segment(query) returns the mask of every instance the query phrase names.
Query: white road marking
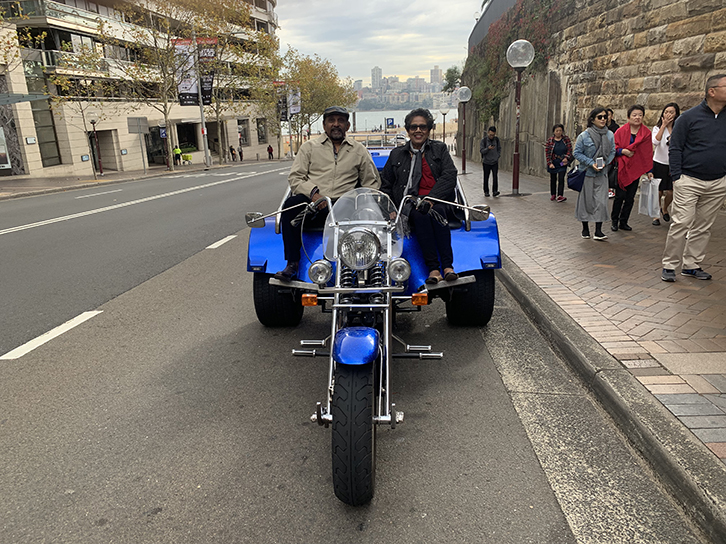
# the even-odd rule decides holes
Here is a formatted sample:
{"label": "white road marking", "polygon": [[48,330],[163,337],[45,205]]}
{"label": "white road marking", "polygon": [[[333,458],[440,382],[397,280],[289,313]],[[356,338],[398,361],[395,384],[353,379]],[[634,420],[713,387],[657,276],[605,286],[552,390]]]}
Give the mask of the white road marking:
{"label": "white road marking", "polygon": [[101,311],[88,311],[44,334],[9,352],[4,355],[0,356],[0,360],[12,360],[17,359],[57,337],[79,325],[103,312]]}
{"label": "white road marking", "polygon": [[[105,212],[134,205],[189,192],[199,190],[248,178],[257,173],[249,173],[244,175],[236,177],[187,188],[127,202],[60,217],[25,225],[0,230],[0,235],[2,235],[57,223]],[[271,173],[281,170],[286,170],[287,168],[281,169],[274,169],[263,173]]]}
{"label": "white road marking", "polygon": [[123,190],[121,189],[116,189],[118,190],[107,191],[99,193],[97,193],[75,197],[77,199],[89,198],[91,197],[109,194],[113,193],[120,192]]}
{"label": "white road marking", "polygon": [[218,248],[227,242],[232,240],[232,239],[236,238],[236,235],[231,235],[207,247],[206,249],[216,249]]}

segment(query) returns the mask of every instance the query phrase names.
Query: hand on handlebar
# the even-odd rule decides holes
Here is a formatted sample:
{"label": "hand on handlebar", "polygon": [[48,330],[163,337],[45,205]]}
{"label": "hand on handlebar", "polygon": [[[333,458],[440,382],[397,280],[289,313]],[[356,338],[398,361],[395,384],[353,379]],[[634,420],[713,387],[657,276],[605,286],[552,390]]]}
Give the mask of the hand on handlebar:
{"label": "hand on handlebar", "polygon": [[429,214],[432,209],[432,205],[430,201],[419,198],[415,205],[417,211],[423,214]]}

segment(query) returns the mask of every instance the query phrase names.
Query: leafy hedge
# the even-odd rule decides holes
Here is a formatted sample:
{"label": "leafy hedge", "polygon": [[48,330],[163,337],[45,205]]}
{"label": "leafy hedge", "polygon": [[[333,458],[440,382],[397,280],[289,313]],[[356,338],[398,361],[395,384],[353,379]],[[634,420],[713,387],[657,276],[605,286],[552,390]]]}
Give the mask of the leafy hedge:
{"label": "leafy hedge", "polygon": [[544,71],[555,46],[551,41],[552,34],[558,31],[563,17],[572,13],[576,3],[572,0],[519,0],[500,19],[490,25],[487,36],[469,53],[461,79],[473,90],[473,97],[482,121],[486,122],[490,117],[497,118],[502,100],[509,94],[509,84],[515,72],[506,61],[506,51],[510,44],[519,39],[527,39],[535,48],[535,58],[528,70],[535,72]]}

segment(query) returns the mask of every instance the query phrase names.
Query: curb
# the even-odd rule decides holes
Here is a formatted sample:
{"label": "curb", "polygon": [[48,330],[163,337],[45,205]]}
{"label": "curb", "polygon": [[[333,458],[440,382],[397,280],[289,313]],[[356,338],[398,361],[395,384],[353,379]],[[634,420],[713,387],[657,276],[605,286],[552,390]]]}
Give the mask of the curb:
{"label": "curb", "polygon": [[503,268],[498,271],[498,278],[545,337],[566,362],[586,383],[603,407],[615,421],[633,446],[655,471],[661,482],[695,525],[713,542],[726,544],[726,465],[718,459],[630,373],[529,278],[509,257],[502,253]]}

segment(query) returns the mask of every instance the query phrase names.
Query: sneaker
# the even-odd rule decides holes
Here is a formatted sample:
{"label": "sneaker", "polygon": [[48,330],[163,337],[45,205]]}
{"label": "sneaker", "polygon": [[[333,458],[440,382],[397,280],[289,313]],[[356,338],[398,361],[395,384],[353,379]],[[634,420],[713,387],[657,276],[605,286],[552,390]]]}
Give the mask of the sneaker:
{"label": "sneaker", "polygon": [[661,279],[666,282],[675,282],[676,280],[675,274],[675,270],[665,269],[665,267],[662,271]]}
{"label": "sneaker", "polygon": [[595,232],[594,236],[593,237],[594,240],[601,241],[605,240],[608,238],[604,233],[600,232]]}
{"label": "sneaker", "polygon": [[487,192],[485,192],[484,195],[486,197],[490,197],[490,194]]}
{"label": "sneaker", "polygon": [[619,228],[621,230],[630,231],[634,230],[626,223],[620,223]]}
{"label": "sneaker", "polygon": [[582,238],[587,239],[591,238],[590,237],[590,233],[588,229],[583,229],[581,234]]}
{"label": "sneaker", "polygon": [[653,220],[652,223],[653,226],[660,226],[661,224],[659,219],[657,218]]}
{"label": "sneaker", "polygon": [[494,191],[493,194],[494,197],[498,197],[500,194],[500,192],[498,191]]}
{"label": "sneaker", "polygon": [[551,196],[550,200],[553,201],[557,200],[556,199],[556,195],[551,195]]}
{"label": "sneaker", "polygon": [[611,199],[615,197],[615,193],[614,190],[610,189],[608,191],[608,198]]}
{"label": "sneaker", "polygon": [[289,282],[290,281],[297,276],[299,263],[295,262],[288,261],[286,268],[274,274],[275,278],[281,281]]}
{"label": "sneaker", "polygon": [[563,196],[558,196],[556,200],[558,201],[556,202],[563,202],[567,200],[567,198]]}
{"label": "sneaker", "polygon": [[695,269],[681,269],[681,275],[695,278],[701,280],[710,280],[713,276],[700,268]]}

